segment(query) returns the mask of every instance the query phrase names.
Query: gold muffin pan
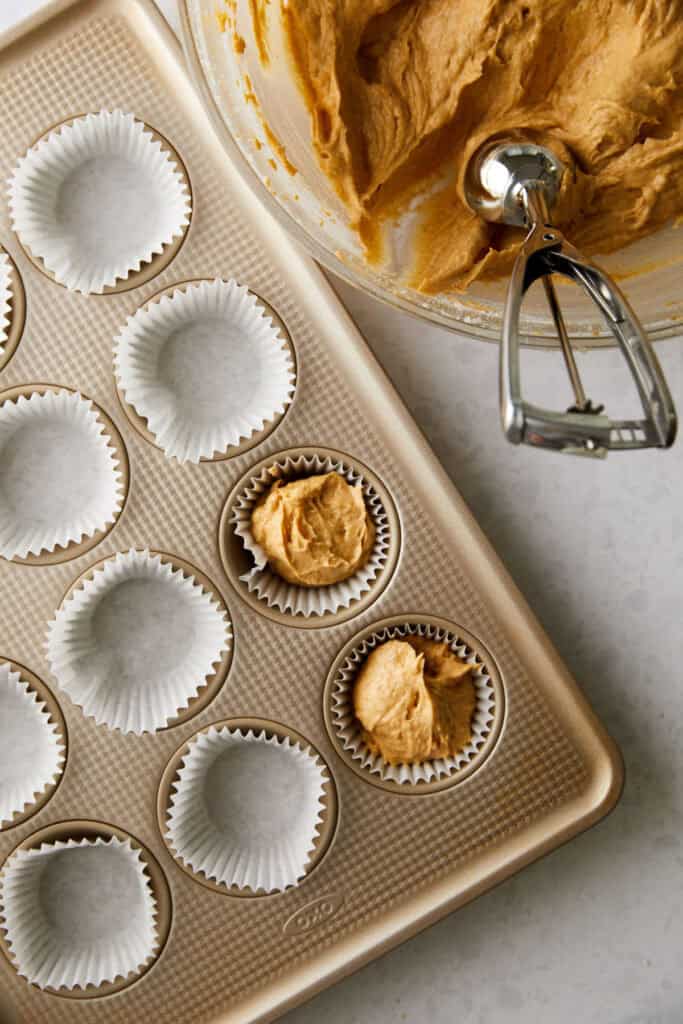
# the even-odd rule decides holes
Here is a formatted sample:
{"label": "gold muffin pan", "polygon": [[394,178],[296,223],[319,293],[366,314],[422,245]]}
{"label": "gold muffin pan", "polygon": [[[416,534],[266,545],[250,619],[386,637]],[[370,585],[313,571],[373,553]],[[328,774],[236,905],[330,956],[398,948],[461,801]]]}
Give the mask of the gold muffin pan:
{"label": "gold muffin pan", "polygon": [[[0,243],[13,260],[12,324],[0,375],[0,402],[37,389],[67,388],[91,399],[119,458],[126,497],[116,523],[107,531],[49,555],[0,563],[2,653],[39,692],[68,739],[67,759],[59,784],[0,833],[0,871],[17,846],[95,835],[130,836],[145,860],[157,902],[162,947],[143,973],[95,989],[42,991],[17,974],[0,927],[2,1005],[28,1024],[131,1024],[147,1015],[157,1024],[234,1024],[269,1020],[483,891],[601,818],[614,805],[621,787],[620,758],[324,278],[267,216],[240,176],[239,158],[223,149],[211,127],[211,96],[197,97],[176,41],[151,0],[54,0],[45,10],[0,40],[3,116],[0,126],[0,180],[7,182],[18,160],[48,129],[100,108],[126,110],[153,130],[184,171],[192,196],[192,217],[179,242],[104,295],[81,295],[58,286],[12,232],[5,196],[0,199]],[[288,409],[239,446],[195,465],[168,459],[118,391],[113,362],[113,340],[134,311],[193,281],[233,278],[253,292],[279,327],[296,365],[296,390]],[[61,692],[48,667],[45,646],[47,628],[61,604],[106,559],[131,549],[148,550],[192,576],[225,607],[232,627],[232,646],[187,708],[158,732],[136,735],[97,725]],[[484,658],[495,689],[495,720],[483,748],[452,785],[380,786],[347,757],[331,728],[327,694],[340,659],[367,634],[391,622],[444,622]],[[214,724],[258,729],[299,742],[326,765],[322,822],[305,875],[298,884],[269,895],[214,885],[181,865],[165,841],[169,795],[189,741]],[[244,481],[285,455],[328,454],[353,468],[380,496],[390,529],[387,556],[369,590],[339,613],[305,617],[282,613],[251,593],[241,578],[252,564],[229,520]],[[273,174],[273,189],[292,185],[282,168]]]}

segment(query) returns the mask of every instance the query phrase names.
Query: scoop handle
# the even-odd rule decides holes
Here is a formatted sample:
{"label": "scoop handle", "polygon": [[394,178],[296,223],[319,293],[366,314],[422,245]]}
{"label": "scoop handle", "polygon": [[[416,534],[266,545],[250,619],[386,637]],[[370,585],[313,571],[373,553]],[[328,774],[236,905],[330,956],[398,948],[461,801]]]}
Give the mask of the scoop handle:
{"label": "scoop handle", "polygon": [[[544,202],[538,203],[533,195],[524,197],[532,225],[515,262],[507,294],[500,356],[500,404],[503,429],[508,441],[575,454],[604,458],[608,451],[654,447],[669,448],[675,440],[677,420],[674,404],[658,359],[636,316],[620,289],[605,272],[583,256],[548,220]],[[644,414],[643,419],[611,420],[587,400],[565,412],[544,409],[524,401],[521,388],[519,322],[524,295],[535,281],[555,274],[567,277],[580,285],[600,309],[623,354],[637,388]],[[569,344],[559,308],[551,308],[563,347]],[[576,363],[564,351],[573,385],[577,382],[570,369]]]}

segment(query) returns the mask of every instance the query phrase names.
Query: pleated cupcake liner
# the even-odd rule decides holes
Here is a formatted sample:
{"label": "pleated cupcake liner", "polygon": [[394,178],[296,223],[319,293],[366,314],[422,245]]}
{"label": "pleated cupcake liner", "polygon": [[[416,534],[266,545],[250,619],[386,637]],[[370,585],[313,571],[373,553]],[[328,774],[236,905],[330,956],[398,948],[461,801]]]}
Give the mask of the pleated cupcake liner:
{"label": "pleated cupcake liner", "polygon": [[[401,625],[386,627],[363,639],[345,660],[334,678],[330,694],[330,705],[332,724],[341,746],[371,775],[403,785],[415,785],[444,779],[453,776],[467,766],[482,748],[494,724],[495,708],[494,688],[486,665],[472,648],[454,633],[437,626],[407,623]],[[387,763],[380,754],[370,750],[363,738],[363,727],[354,714],[353,689],[357,674],[370,653],[380,645],[390,640],[400,640],[410,635],[446,643],[460,660],[475,666],[471,676],[476,691],[476,702],[472,722],[472,737],[469,743],[451,757],[427,760],[421,763],[392,765]]]}
{"label": "pleated cupcake liner", "polygon": [[0,252],[0,359],[4,356],[6,343],[8,339],[11,322],[12,280],[12,264],[6,252]]}
{"label": "pleated cupcake liner", "polygon": [[195,873],[217,883],[266,893],[279,892],[297,884],[306,874],[323,818],[325,769],[317,755],[285,736],[213,726],[193,737],[173,785],[167,819],[167,841],[178,859]]}
{"label": "pleated cupcake liner", "polygon": [[101,985],[142,970],[156,954],[159,944],[156,923],[156,903],[141,854],[130,842],[113,836],[108,839],[100,838],[51,842],[32,849],[19,849],[10,857],[0,877],[0,920],[10,952],[20,975],[37,987],[69,990]]}
{"label": "pleated cupcake liner", "polygon": [[23,813],[43,795],[50,786],[55,784],[63,772],[66,754],[65,742],[58,726],[50,720],[50,713],[45,704],[21,677],[7,662],[0,661],[0,829],[11,824],[14,817]]}
{"label": "pleated cupcake liner", "polygon": [[[21,395],[15,400],[7,400],[0,405],[0,556],[10,559],[36,555],[80,542],[104,530],[116,520],[124,501],[124,489],[116,452],[94,405],[79,394],[65,391],[34,392],[29,396]],[[17,443],[23,431],[29,439],[33,430],[39,432],[43,461],[40,474],[32,472],[30,466],[17,465]],[[75,477],[67,481],[59,471],[59,456],[64,454],[59,436],[59,430],[68,431],[69,458]],[[19,491],[12,501],[7,501],[8,485],[5,472],[15,478]],[[46,457],[45,446],[54,446],[54,462]],[[76,458],[75,444],[80,446]]]}
{"label": "pleated cupcake liner", "polygon": [[[80,117],[55,129],[33,146],[19,161],[9,181],[9,207],[13,227],[23,245],[68,289],[86,293],[100,293],[137,271],[181,235],[189,222],[191,201],[185,178],[177,163],[145,126],[130,113],[104,110]],[[148,204],[145,219],[148,229],[143,239],[137,239],[115,256],[103,251],[84,259],[84,240],[78,238],[73,225],[64,224],[59,208],[63,185],[75,171],[97,160],[122,161],[135,168],[139,191],[155,198],[154,206]],[[123,210],[130,202],[130,198],[123,189],[119,204]]]}
{"label": "pleated cupcake liner", "polygon": [[[196,579],[146,550],[129,550],[106,560],[65,600],[48,627],[47,658],[59,686],[86,715],[114,730],[139,734],[159,730],[188,705],[215,670],[232,643],[231,624],[215,597],[204,589]],[[161,645],[177,641],[177,636],[189,638],[171,664],[165,664]],[[126,617],[134,619],[135,636],[126,625]],[[101,617],[107,613],[108,631],[105,636]],[[136,604],[129,584],[138,584]]]}
{"label": "pleated cupcake liner", "polygon": [[[127,401],[145,421],[164,453],[181,461],[198,462],[222,453],[261,430],[291,403],[295,386],[294,363],[279,330],[259,306],[257,297],[233,280],[218,280],[192,284],[138,310],[127,322],[115,341],[115,367],[118,380]],[[168,347],[178,340],[179,333],[194,330],[204,338],[184,343],[183,359],[176,358],[175,380],[163,379],[162,368],[168,373]]]}
{"label": "pleated cupcake liner", "polygon": [[[390,531],[388,517],[380,497],[371,484],[349,465],[326,456],[315,454],[311,456],[286,457],[275,461],[250,479],[236,499],[230,517],[234,531],[255,562],[252,569],[240,577],[249,590],[272,607],[296,616],[321,616],[345,609],[371,589],[387,561],[390,543]],[[253,510],[262,496],[268,492],[275,481],[281,479],[287,481],[335,471],[350,484],[361,488],[367,509],[373,521],[376,533],[374,546],[366,562],[349,579],[330,585],[314,587],[304,587],[288,582],[270,568],[265,552],[255,541],[251,529],[251,518]]]}

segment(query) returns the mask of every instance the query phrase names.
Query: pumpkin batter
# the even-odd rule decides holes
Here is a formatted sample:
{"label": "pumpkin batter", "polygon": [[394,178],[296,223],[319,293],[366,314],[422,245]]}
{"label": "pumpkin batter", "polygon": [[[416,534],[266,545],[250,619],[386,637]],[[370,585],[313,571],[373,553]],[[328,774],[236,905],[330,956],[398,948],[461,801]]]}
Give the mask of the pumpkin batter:
{"label": "pumpkin batter", "polygon": [[556,223],[587,254],[611,252],[683,215],[683,0],[309,0],[282,8],[289,45],[311,114],[313,143],[319,160],[351,214],[369,253],[377,252],[382,223],[402,212],[413,197],[421,195],[412,285],[424,291],[463,290],[475,279],[499,276],[509,270],[519,245],[520,232],[485,223],[470,212],[463,198],[462,181],[467,160],[481,143],[496,134],[518,128],[570,160],[572,169],[553,215]]}
{"label": "pumpkin batter", "polygon": [[288,582],[303,586],[319,586],[332,584],[349,578],[366,563],[375,541],[375,529],[359,486],[352,486],[339,474],[332,472],[288,482],[277,480],[253,510],[251,521],[252,536],[265,553],[271,567]]}
{"label": "pumpkin batter", "polygon": [[373,752],[378,752],[389,764],[412,763],[452,756],[471,740],[471,724],[476,701],[475,688],[471,677],[474,666],[461,661],[445,643],[410,635],[403,640],[390,640],[371,652],[358,674],[353,693],[354,711],[364,730],[364,741]]}

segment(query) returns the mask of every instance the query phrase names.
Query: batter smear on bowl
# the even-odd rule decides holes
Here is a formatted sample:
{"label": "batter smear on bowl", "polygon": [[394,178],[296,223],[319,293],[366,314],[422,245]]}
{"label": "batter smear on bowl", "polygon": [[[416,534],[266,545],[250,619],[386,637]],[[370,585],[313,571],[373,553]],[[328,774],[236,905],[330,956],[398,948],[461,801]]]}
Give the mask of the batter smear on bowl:
{"label": "batter smear on bowl", "polygon": [[474,280],[501,276],[509,272],[520,242],[520,231],[482,222],[466,205],[461,184],[467,161],[480,144],[499,133],[518,130],[553,149],[571,168],[555,211],[556,224],[588,255],[616,251],[683,215],[683,0],[308,0],[283,6],[283,17],[294,65],[311,114],[312,140],[319,162],[347,207],[371,260],[381,257],[382,226],[418,204],[411,285],[423,291],[464,290]]}

